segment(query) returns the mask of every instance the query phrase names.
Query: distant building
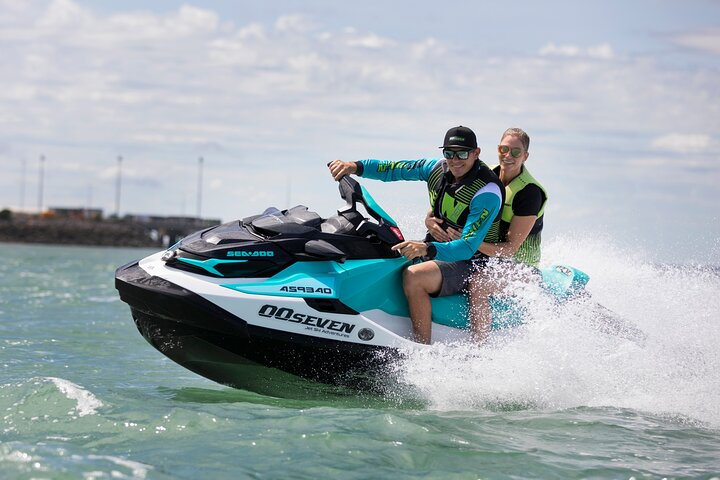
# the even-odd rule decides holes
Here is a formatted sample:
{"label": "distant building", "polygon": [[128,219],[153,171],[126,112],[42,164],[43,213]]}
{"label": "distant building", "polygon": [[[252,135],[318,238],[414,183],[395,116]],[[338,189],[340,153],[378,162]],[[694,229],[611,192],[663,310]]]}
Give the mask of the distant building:
{"label": "distant building", "polygon": [[217,225],[222,222],[218,219],[213,219],[184,216],[164,216],[150,215],[128,214],[123,217],[123,221],[144,224],[151,224],[154,226],[168,226],[181,229],[190,228],[203,228]]}
{"label": "distant building", "polygon": [[149,231],[149,236],[153,241],[157,241],[166,247],[175,243],[184,237],[196,231],[218,225],[222,222],[218,219],[212,219],[183,216],[163,216],[130,214],[126,214],[121,221],[124,223],[131,223],[137,225],[144,225]]}
{"label": "distant building", "polygon": [[55,207],[49,207],[47,212],[50,217],[61,219],[84,220],[101,220],[103,217],[103,213],[102,209],[75,208]]}

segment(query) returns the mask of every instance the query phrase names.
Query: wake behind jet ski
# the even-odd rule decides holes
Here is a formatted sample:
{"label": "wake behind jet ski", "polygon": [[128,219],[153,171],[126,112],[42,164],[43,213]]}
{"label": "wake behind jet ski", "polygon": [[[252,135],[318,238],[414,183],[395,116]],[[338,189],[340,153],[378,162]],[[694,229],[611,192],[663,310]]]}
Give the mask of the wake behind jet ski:
{"label": "wake behind jet ski", "polygon": [[[136,326],[145,339],[167,357],[190,370],[222,384],[257,391],[275,384],[280,377],[287,379],[296,376],[328,384],[372,389],[388,364],[409,347],[424,348],[413,342],[407,303],[402,290],[402,270],[411,262],[390,248],[405,239],[397,224],[356,180],[345,175],[339,183],[340,194],[345,203],[332,217],[324,218],[302,205],[287,210],[269,209],[263,213],[196,232],[170,248],[116,269],[116,286],[122,300],[129,305]],[[469,341],[467,302],[462,294],[433,299],[433,338],[435,342]],[[556,265],[541,270],[546,291],[560,302],[582,294],[589,277],[571,266]],[[522,309],[514,301],[493,299],[493,330],[507,329],[522,323]]]}

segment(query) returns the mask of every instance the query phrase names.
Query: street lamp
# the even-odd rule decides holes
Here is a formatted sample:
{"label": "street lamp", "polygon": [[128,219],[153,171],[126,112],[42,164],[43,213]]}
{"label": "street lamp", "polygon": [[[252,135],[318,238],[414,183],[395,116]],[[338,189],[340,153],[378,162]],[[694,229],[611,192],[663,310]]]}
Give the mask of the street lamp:
{"label": "street lamp", "polygon": [[199,221],[201,218],[201,214],[202,192],[202,185],[203,165],[204,161],[203,157],[199,157],[198,162],[198,172],[197,195],[197,207],[196,216]]}
{"label": "street lamp", "polygon": [[121,174],[122,156],[117,156],[117,169],[116,188],[115,211],[116,220],[120,218],[120,210],[121,188]]}
{"label": "street lamp", "polygon": [[26,167],[26,163],[27,163],[25,158],[23,158],[22,161],[21,177],[20,194],[20,210],[23,211],[25,210],[25,201]]}
{"label": "street lamp", "polygon": [[41,215],[43,211],[43,205],[44,183],[44,171],[45,159],[44,155],[41,155],[39,161],[39,168],[38,191],[38,213]]}

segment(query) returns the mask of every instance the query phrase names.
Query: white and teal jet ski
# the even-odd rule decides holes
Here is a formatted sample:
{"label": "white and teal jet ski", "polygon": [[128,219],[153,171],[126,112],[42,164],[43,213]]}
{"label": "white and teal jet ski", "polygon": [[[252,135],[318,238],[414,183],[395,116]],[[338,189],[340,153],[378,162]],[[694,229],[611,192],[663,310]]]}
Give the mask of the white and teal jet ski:
{"label": "white and teal jet ski", "polygon": [[[408,346],[424,347],[412,342],[408,307],[402,288],[402,271],[410,262],[390,248],[405,239],[396,223],[356,180],[346,175],[338,184],[344,204],[333,217],[323,218],[303,205],[286,210],[268,209],[264,213],[196,232],[168,249],[116,269],[116,285],[121,299],[129,305],[136,326],[145,339],[160,352],[191,371],[222,384],[239,388],[256,389],[264,382],[272,382],[279,372],[330,384],[363,388],[372,387],[373,379]],[[433,342],[445,342],[469,340],[466,298],[460,295],[433,299]],[[561,302],[583,293],[589,276],[572,266],[556,265],[541,269],[546,293]],[[513,328],[522,322],[522,311],[511,301],[492,300],[493,330]]]}

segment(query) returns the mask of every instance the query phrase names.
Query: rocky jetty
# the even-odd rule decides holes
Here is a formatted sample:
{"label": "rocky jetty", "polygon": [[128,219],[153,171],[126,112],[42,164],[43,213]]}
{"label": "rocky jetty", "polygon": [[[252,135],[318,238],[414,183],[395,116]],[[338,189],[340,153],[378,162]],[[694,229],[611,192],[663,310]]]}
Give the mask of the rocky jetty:
{"label": "rocky jetty", "polygon": [[124,219],[118,220],[93,220],[42,218],[35,217],[19,219],[0,219],[0,242],[84,245],[123,247],[164,247],[195,231],[214,225],[220,222],[199,220],[189,222],[147,221],[143,222]]}
{"label": "rocky jetty", "polygon": [[61,244],[84,245],[113,246],[148,247],[162,246],[162,239],[157,237],[153,238],[150,231],[142,225],[123,222],[44,219],[39,219],[32,221],[0,221],[0,242]]}

